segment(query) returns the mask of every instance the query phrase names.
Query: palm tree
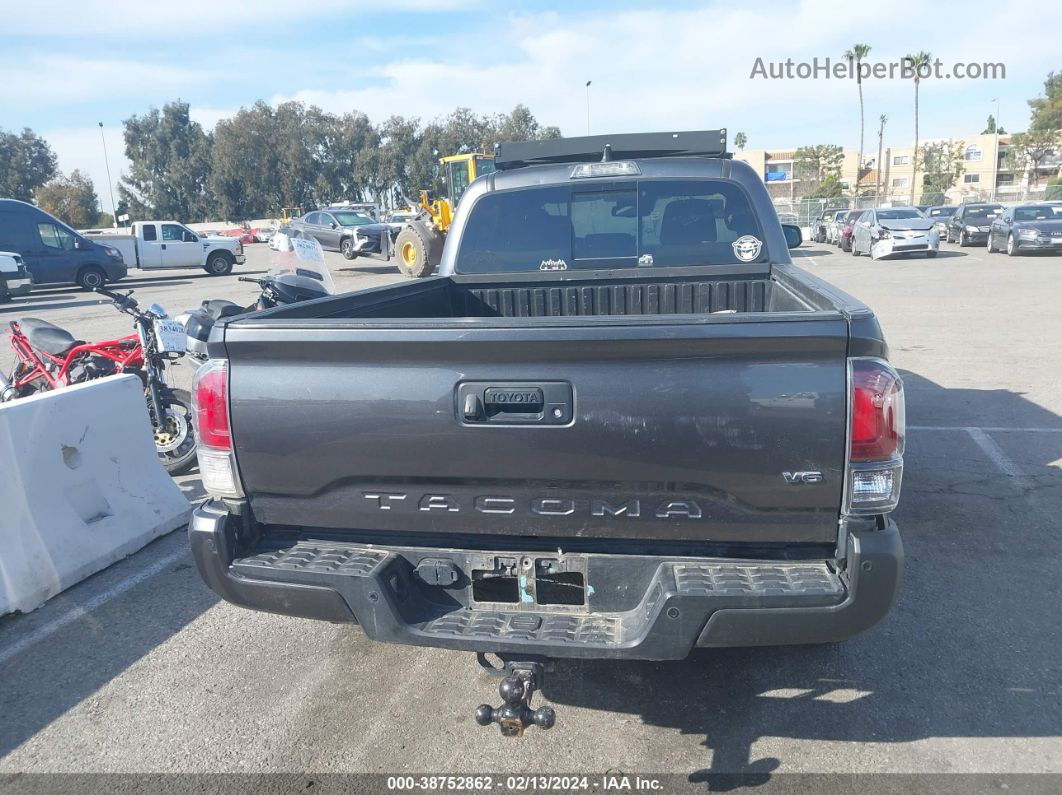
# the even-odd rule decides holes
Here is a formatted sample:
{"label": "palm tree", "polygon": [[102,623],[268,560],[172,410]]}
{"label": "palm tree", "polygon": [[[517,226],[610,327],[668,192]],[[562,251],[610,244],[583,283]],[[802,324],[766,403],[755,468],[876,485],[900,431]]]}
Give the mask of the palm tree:
{"label": "palm tree", "polygon": [[904,59],[913,71],[913,77],[915,92],[914,115],[915,129],[914,150],[912,158],[913,173],[911,181],[910,204],[914,206],[918,166],[919,124],[919,95],[920,71],[929,65],[932,57],[929,53],[921,51],[917,53],[906,55]]}
{"label": "palm tree", "polygon": [[747,135],[743,132],[739,132],[735,135],[734,142],[735,144],[742,152],[747,144]]}
{"label": "palm tree", "polygon": [[867,44],[855,44],[852,48],[846,51],[843,55],[856,70],[856,78],[859,97],[860,121],[860,138],[856,177],[854,188],[854,192],[857,197],[863,163],[864,139],[864,107],[860,68],[861,61],[866,58],[872,48]]}

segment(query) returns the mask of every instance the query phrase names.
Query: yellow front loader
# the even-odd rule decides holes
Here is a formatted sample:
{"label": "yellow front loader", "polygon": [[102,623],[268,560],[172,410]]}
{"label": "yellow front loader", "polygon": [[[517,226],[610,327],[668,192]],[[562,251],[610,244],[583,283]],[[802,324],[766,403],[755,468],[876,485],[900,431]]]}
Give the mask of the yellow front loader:
{"label": "yellow front loader", "polygon": [[476,178],[495,170],[493,155],[480,153],[468,153],[443,157],[439,161],[445,172],[447,194],[445,198],[431,199],[427,190],[420,191],[419,200],[411,203],[419,214],[399,232],[395,244],[395,254],[400,271],[411,278],[420,278],[432,275],[439,263],[445,237],[452,223],[455,209],[465,190]]}

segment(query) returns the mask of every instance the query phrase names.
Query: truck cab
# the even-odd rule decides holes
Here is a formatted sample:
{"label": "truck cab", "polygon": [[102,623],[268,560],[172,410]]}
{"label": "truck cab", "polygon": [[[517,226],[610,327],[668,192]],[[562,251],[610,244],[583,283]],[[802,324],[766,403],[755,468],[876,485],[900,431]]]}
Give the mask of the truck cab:
{"label": "truck cab", "polygon": [[202,267],[204,260],[204,247],[202,239],[194,232],[178,222],[170,221],[137,222],[133,226],[138,246],[140,267],[145,268],[167,268]]}

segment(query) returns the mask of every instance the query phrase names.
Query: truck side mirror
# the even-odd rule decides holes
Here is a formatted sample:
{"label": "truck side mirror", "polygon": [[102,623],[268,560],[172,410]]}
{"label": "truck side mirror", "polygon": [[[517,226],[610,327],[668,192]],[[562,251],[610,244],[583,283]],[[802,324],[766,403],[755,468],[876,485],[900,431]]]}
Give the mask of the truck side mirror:
{"label": "truck side mirror", "polygon": [[793,249],[799,247],[803,241],[802,233],[800,227],[796,225],[783,224],[782,228],[788,249]]}

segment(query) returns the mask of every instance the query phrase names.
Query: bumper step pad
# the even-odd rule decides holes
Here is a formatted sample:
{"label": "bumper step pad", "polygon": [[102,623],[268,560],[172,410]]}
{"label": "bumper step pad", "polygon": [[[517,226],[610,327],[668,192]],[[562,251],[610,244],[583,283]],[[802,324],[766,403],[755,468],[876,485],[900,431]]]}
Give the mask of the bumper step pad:
{"label": "bumper step pad", "polygon": [[567,611],[556,607],[511,609],[504,604],[443,605],[422,595],[412,574],[419,558],[437,551],[390,550],[335,542],[300,540],[288,548],[259,551],[233,561],[229,572],[240,577],[330,588],[346,600],[357,619],[379,639],[460,648],[535,649],[565,649],[574,656],[616,652],[650,641],[674,649],[668,656],[685,656],[709,616],[717,609],[753,607],[808,607],[838,604],[847,593],[839,574],[824,561],[789,562],[653,560],[656,571],[638,604],[623,612],[592,612],[594,603]]}
{"label": "bumper step pad", "polygon": [[831,570],[824,561],[811,563],[763,564],[750,565],[737,563],[721,565],[705,564],[675,564],[674,569],[678,593],[686,595],[755,596],[841,596],[845,591],[837,573]]}
{"label": "bumper step pad", "polygon": [[272,570],[283,571],[300,571],[314,573],[356,576],[368,576],[388,554],[384,552],[351,546],[323,546],[304,542],[300,542],[292,547],[275,551],[263,552],[235,561],[234,565],[243,572],[253,577],[256,572]]}

